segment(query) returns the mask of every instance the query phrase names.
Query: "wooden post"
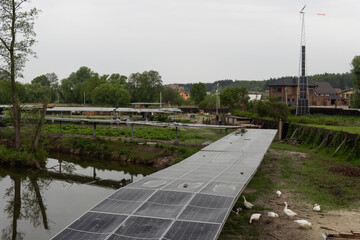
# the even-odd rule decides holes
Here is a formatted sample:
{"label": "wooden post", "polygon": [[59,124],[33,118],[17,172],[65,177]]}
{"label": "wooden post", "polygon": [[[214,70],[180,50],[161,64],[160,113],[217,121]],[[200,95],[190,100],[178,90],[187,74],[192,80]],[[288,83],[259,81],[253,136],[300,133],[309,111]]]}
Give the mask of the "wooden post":
{"label": "wooden post", "polygon": [[96,179],[96,169],[97,168],[93,167],[93,179]]}
{"label": "wooden post", "polygon": [[94,122],[93,129],[93,136],[96,136],[96,122]]}
{"label": "wooden post", "polygon": [[298,130],[300,128],[296,128],[291,137],[289,138],[292,139]]}
{"label": "wooden post", "polygon": [[327,141],[329,134],[328,134],[321,143],[315,151],[316,152],[320,149],[323,144]]}
{"label": "wooden post", "polygon": [[60,120],[59,125],[59,134],[62,134],[62,130],[61,126],[62,122]]}
{"label": "wooden post", "polygon": [[345,137],[345,139],[343,141],[338,147],[332,155],[333,157],[343,145],[347,139],[347,137]]}
{"label": "wooden post", "polygon": [[278,131],[278,136],[279,140],[282,140],[282,134],[283,124],[281,119],[279,120]]}
{"label": "wooden post", "polygon": [[179,143],[178,142],[178,134],[177,130],[178,128],[176,126],[176,130],[175,134],[176,132],[175,139],[175,144]]}

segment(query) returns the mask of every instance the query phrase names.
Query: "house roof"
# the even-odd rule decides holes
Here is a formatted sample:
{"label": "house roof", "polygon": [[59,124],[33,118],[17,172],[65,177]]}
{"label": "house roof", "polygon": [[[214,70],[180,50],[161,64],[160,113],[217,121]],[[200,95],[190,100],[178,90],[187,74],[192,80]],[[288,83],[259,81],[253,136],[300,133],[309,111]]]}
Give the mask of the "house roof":
{"label": "house roof", "polygon": [[336,93],[340,93],[342,90],[339,88],[334,88],[334,89]]}
{"label": "house roof", "polygon": [[325,95],[336,95],[336,91],[334,89],[330,84],[331,83],[325,82],[313,82],[318,86],[315,88],[315,92],[318,94]]}
{"label": "house roof", "polygon": [[[290,78],[283,78],[267,84],[269,86],[297,86],[298,84],[297,80],[298,78],[293,77],[295,78],[288,77]],[[312,82],[308,82],[308,86],[311,87],[316,87],[317,85]]]}
{"label": "house roof", "polygon": [[330,95],[329,94],[328,99],[333,100],[345,100],[345,99],[336,95]]}

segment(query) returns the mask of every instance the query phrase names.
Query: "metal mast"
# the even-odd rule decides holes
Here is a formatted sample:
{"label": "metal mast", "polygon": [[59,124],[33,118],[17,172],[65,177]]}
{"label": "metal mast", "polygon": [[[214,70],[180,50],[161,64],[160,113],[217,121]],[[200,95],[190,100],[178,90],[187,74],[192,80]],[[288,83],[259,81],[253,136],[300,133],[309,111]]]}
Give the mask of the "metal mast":
{"label": "metal mast", "polygon": [[296,115],[309,115],[308,93],[307,91],[308,87],[308,82],[306,74],[306,52],[305,35],[304,10],[306,6],[306,5],[301,9],[300,13],[301,21],[301,46],[299,70],[298,83],[297,98]]}

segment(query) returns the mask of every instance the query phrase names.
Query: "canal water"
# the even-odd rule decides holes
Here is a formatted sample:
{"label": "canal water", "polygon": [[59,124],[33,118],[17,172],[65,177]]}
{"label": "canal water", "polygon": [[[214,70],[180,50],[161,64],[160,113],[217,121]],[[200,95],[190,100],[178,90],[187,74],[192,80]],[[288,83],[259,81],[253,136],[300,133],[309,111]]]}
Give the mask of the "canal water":
{"label": "canal water", "polygon": [[47,170],[41,173],[26,170],[22,171],[0,168],[0,233],[1,239],[20,239],[39,240],[51,238],[96,204],[122,186],[130,183],[156,171],[157,170],[138,165],[71,157],[62,155],[55,155],[50,157],[46,166]]}

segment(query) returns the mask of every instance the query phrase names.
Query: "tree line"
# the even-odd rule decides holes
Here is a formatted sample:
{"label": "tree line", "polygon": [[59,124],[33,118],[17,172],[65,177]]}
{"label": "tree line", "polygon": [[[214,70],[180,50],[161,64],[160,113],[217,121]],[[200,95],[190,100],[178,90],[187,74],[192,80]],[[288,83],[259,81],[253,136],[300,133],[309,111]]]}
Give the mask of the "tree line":
{"label": "tree line", "polygon": [[[32,103],[43,102],[44,98],[49,99],[49,102],[56,103],[81,104],[103,105],[114,106],[127,106],[131,102],[160,102],[160,93],[162,93],[162,102],[178,105],[182,104],[182,100],[177,91],[170,88],[164,88],[160,74],[156,71],[152,70],[139,73],[134,73],[127,77],[118,73],[101,75],[91,70],[90,68],[84,66],[79,68],[76,72],[71,73],[68,77],[60,81],[55,73],[49,73],[38,76],[29,83],[22,84],[16,81],[17,91],[17,96],[22,103]],[[0,74],[0,104],[7,104],[11,103],[11,83],[6,74]]]}
{"label": "tree line", "polygon": [[[288,78],[292,78],[297,76],[284,76],[286,77],[272,78],[265,80],[233,80],[227,79],[223,80],[219,80],[212,83],[204,83],[205,85],[206,91],[211,93],[215,93],[217,89],[220,91],[224,90],[225,88],[240,87],[246,87],[250,91],[260,92],[264,92],[269,89],[267,85],[268,84],[281,79]],[[353,75],[350,71],[349,73],[337,73],[339,74],[331,73],[317,74],[309,76],[309,81],[320,82],[329,82],[333,88],[339,88],[345,90],[353,88],[354,86],[352,79]],[[184,84],[178,84],[183,86],[185,90],[189,92],[193,85],[193,83],[188,83]]]}

